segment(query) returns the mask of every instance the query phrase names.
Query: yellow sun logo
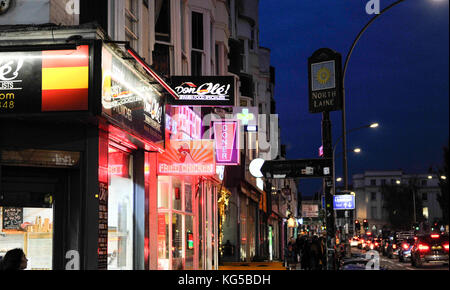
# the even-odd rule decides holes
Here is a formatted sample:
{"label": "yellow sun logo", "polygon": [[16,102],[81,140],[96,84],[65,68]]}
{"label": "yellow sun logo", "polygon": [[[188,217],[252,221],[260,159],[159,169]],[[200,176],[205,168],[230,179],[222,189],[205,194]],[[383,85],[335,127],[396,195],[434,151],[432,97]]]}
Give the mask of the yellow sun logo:
{"label": "yellow sun logo", "polygon": [[317,81],[322,84],[326,84],[329,80],[331,75],[330,71],[325,67],[322,67],[317,73],[316,78],[317,76]]}

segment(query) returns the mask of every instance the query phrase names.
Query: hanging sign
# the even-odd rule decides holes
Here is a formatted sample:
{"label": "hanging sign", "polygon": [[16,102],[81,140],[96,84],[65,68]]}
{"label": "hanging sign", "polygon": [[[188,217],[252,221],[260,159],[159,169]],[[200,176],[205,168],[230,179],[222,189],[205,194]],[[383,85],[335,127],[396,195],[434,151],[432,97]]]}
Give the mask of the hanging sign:
{"label": "hanging sign", "polygon": [[235,106],[235,78],[232,76],[172,76],[171,81],[172,87],[179,96],[178,101],[173,98],[169,99],[171,104],[178,105],[201,106]]}
{"label": "hanging sign", "polygon": [[228,120],[224,121],[213,121],[213,127],[212,134],[214,134],[214,137],[211,136],[215,143],[216,163],[220,165],[238,165],[240,162],[240,158],[239,127],[239,122],[236,120]]}
{"label": "hanging sign", "polygon": [[214,149],[212,140],[182,140],[180,141],[170,140],[170,143],[166,147],[166,151],[162,154],[158,155],[158,174],[163,175],[185,175],[189,176],[202,175],[206,175],[210,176],[216,174],[216,166],[214,158]]}
{"label": "hanging sign", "polygon": [[56,50],[21,52],[0,52],[0,115],[12,113],[31,113],[65,111],[84,111],[88,110],[89,64],[89,45],[83,45],[74,50]]}
{"label": "hanging sign", "polygon": [[309,109],[310,113],[317,113],[329,111],[342,110],[342,87],[341,64],[341,55],[333,50],[327,48],[323,48],[316,51],[308,60],[309,84]]}

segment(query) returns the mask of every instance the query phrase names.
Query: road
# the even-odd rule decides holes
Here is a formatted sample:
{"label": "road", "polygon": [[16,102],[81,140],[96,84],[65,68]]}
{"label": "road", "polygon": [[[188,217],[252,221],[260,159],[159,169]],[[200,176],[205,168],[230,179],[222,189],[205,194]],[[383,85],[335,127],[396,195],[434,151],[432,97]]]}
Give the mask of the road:
{"label": "road", "polygon": [[[395,258],[391,259],[387,257],[383,256],[380,252],[379,258],[380,256],[380,267],[389,270],[445,270],[449,271],[449,265],[437,265],[425,266],[421,268],[417,268],[413,266],[412,266],[410,262],[399,262],[398,258]],[[364,253],[366,252],[356,248],[352,248],[352,253]]]}

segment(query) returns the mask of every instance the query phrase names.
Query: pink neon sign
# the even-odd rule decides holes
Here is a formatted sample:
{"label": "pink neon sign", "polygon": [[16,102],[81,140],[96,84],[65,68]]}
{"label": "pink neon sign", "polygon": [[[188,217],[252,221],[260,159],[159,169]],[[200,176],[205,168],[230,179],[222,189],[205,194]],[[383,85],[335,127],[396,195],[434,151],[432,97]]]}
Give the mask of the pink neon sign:
{"label": "pink neon sign", "polygon": [[239,126],[239,122],[236,120],[229,120],[225,121],[213,121],[214,135],[215,146],[216,156],[216,163],[220,165],[236,165],[240,163],[239,138],[238,130]]}

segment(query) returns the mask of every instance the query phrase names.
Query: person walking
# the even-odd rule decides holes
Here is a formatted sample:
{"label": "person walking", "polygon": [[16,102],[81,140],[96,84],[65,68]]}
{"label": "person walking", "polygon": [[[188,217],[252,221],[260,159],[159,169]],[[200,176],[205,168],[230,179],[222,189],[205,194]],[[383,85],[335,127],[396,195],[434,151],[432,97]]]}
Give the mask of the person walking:
{"label": "person walking", "polygon": [[28,259],[27,259],[25,254],[22,249],[16,248],[18,249],[14,249],[7,252],[1,261],[0,266],[0,270],[4,271],[11,270],[23,270],[27,268],[28,263]]}
{"label": "person walking", "polygon": [[311,260],[310,249],[310,242],[308,237],[305,237],[302,249],[301,262],[301,266],[303,270],[311,270],[311,263],[310,258]]}
{"label": "person walking", "polygon": [[296,269],[297,261],[297,257],[296,242],[294,238],[292,237],[291,237],[286,248],[286,261],[288,270],[294,270]]}
{"label": "person walking", "polygon": [[319,270],[320,249],[319,241],[317,236],[314,236],[312,240],[311,247],[311,266],[313,270]]}

